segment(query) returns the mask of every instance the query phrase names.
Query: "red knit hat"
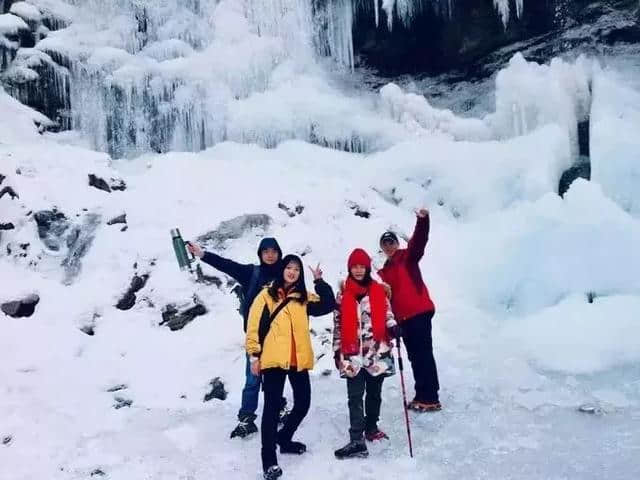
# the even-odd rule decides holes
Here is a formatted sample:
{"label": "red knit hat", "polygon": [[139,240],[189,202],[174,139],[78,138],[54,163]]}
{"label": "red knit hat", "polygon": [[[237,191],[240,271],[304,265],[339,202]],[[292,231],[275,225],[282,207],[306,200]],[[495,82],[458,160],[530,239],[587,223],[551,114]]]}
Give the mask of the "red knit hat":
{"label": "red knit hat", "polygon": [[351,253],[348,259],[348,269],[350,270],[353,266],[358,265],[362,265],[366,267],[364,268],[371,269],[371,259],[367,252],[361,248],[357,248]]}

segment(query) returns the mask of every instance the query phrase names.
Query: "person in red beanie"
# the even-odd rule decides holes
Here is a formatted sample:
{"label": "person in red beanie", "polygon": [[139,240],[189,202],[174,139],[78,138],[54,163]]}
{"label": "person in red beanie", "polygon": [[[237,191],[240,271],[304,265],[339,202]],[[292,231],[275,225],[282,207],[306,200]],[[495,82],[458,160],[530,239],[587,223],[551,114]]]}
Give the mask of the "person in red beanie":
{"label": "person in red beanie", "polygon": [[398,336],[398,326],[393,315],[385,287],[371,278],[371,258],[363,249],[356,249],[350,255],[348,261],[348,277],[342,286],[334,316],[333,346],[335,363],[341,377],[347,380],[348,403],[350,422],[350,442],[345,446],[335,451],[335,456],[340,459],[356,457],[368,457],[368,451],[365,440],[373,441],[388,438],[377,426],[381,405],[381,391],[384,378],[395,374],[392,339]]}
{"label": "person in red beanie", "polygon": [[417,218],[415,229],[406,249],[400,249],[398,238],[394,232],[385,232],[380,239],[380,245],[387,258],[383,268],[377,272],[383,281],[391,287],[392,294],[391,301],[392,309],[400,328],[414,375],[416,392],[414,400],[407,406],[413,411],[426,412],[442,410],[438,394],[439,386],[437,369],[433,353],[432,338],[432,320],[435,313],[435,307],[421,274],[419,263],[423,256],[428,240],[430,223],[428,209],[421,209],[416,212]]}

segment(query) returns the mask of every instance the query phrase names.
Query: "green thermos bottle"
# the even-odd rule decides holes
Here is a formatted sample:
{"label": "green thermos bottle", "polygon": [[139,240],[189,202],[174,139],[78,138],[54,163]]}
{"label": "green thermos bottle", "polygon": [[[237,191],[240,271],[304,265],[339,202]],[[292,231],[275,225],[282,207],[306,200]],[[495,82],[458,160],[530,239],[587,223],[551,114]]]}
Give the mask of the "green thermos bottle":
{"label": "green thermos bottle", "polygon": [[191,263],[193,260],[193,255],[191,259],[185,247],[185,243],[182,237],[178,228],[176,228],[171,230],[172,241],[174,250],[180,269],[183,270],[187,269],[191,272]]}

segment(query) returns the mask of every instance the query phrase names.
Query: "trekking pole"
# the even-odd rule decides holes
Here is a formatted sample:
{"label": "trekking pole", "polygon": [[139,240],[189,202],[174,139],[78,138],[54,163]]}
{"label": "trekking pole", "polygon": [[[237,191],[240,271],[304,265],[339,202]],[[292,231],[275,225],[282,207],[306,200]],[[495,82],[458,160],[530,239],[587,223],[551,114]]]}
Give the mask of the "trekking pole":
{"label": "trekking pole", "polygon": [[404,412],[407,432],[409,449],[410,457],[413,458],[413,452],[410,425],[407,405],[405,384],[404,379],[404,374],[403,361],[401,351],[401,339],[398,335],[397,342],[398,360],[402,391],[403,403]]}

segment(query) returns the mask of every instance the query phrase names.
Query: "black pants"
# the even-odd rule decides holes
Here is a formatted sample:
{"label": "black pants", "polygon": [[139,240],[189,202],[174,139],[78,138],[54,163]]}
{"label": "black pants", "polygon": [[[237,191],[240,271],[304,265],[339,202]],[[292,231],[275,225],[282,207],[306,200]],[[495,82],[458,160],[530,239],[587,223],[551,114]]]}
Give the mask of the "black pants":
{"label": "black pants", "polygon": [[[264,403],[261,428],[262,448],[262,461],[264,470],[273,465],[277,465],[276,442],[285,443],[291,440],[295,432],[308,412],[310,405],[311,392],[309,375],[307,370],[299,372],[294,370],[286,370],[278,368],[273,368],[262,371],[263,377]],[[293,392],[293,407],[283,428],[277,432],[278,418],[285,381],[288,376]]]}
{"label": "black pants", "polygon": [[437,369],[433,353],[432,338],[432,319],[435,312],[426,312],[410,318],[402,322],[402,335],[407,351],[409,360],[411,364],[414,376],[416,393],[415,400],[427,403],[434,403],[439,401],[438,392],[439,386]]}
{"label": "black pants", "polygon": [[[370,375],[363,367],[358,374],[352,378],[347,378],[348,403],[350,420],[350,427],[349,431],[351,441],[362,441],[364,432],[375,431],[377,428],[377,423],[379,419],[381,403],[381,393],[384,377],[380,376],[375,377]],[[366,395],[363,406],[363,397],[366,391]]]}

